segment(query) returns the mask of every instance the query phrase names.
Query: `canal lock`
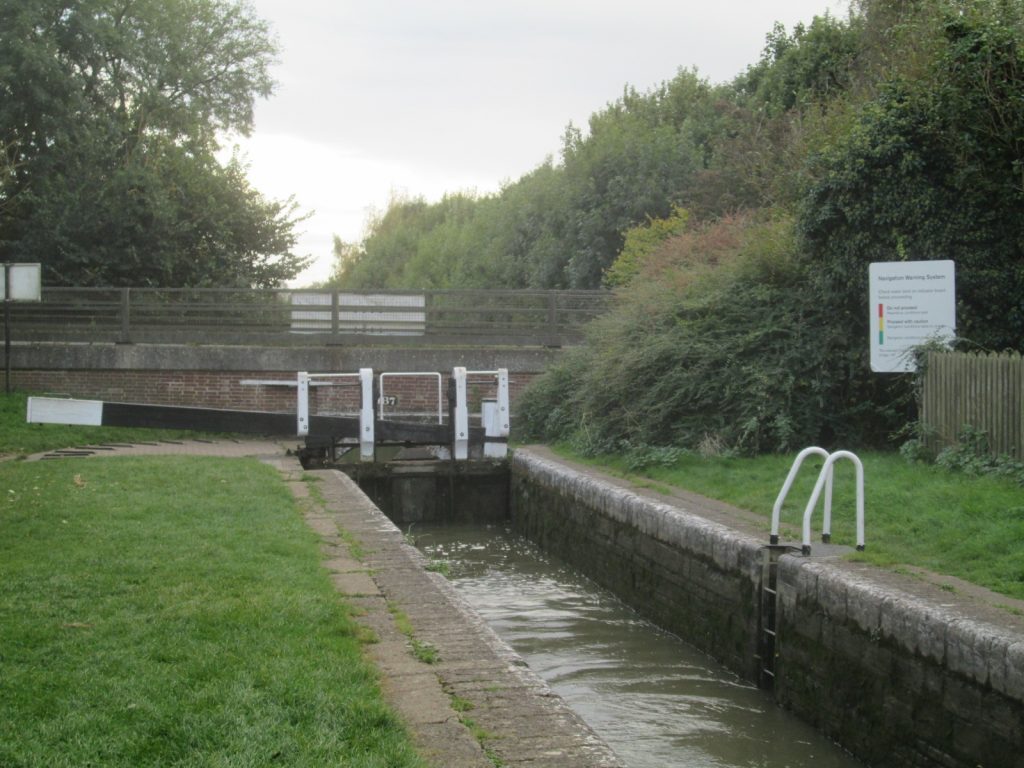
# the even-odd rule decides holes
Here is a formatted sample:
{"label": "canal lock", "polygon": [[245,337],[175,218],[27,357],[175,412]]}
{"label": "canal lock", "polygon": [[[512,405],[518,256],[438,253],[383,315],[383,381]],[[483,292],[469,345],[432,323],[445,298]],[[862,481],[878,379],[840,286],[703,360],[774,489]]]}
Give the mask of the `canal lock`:
{"label": "canal lock", "polygon": [[[806,766],[848,768],[858,763],[812,729],[776,707],[771,698],[706,655],[643,617],[633,608],[567,565],[553,565],[557,577],[545,575],[539,579],[556,593],[536,599],[560,604],[556,614],[581,593],[583,604],[607,606],[614,618],[604,619],[600,629],[587,628],[592,616],[572,618],[577,648],[594,650],[593,634],[606,638],[610,628],[626,628],[628,651],[609,654],[617,661],[587,659],[561,637],[556,653],[518,640],[551,634],[542,621],[506,634],[509,618],[494,614],[494,602],[485,583],[460,584],[460,568],[474,565],[454,563],[453,584],[485,619],[618,753],[630,768],[665,766]],[[498,551],[528,552],[541,563],[559,562],[558,557],[526,543],[530,535],[513,520],[510,470],[507,460],[459,462],[422,457],[417,460],[397,460],[339,465],[392,521],[432,559],[450,560],[454,551],[466,552],[466,540],[481,535],[496,539]],[[778,558],[788,547],[765,547],[758,588],[761,598],[757,619],[760,642],[745,667],[757,671],[756,684],[770,690],[773,683]],[[530,616],[531,610],[522,604],[522,595],[535,594],[519,573],[498,569],[490,575],[502,593],[517,584],[521,598],[504,597],[497,603],[512,606],[517,617]],[[598,685],[592,688],[585,679],[588,667],[600,668]],[[560,679],[556,670],[575,669],[571,680]],[[662,672],[652,675],[650,659],[653,652]],[[551,616],[550,606],[533,611],[541,616]],[[714,681],[715,695],[700,691]],[[635,723],[632,738],[623,723]]]}

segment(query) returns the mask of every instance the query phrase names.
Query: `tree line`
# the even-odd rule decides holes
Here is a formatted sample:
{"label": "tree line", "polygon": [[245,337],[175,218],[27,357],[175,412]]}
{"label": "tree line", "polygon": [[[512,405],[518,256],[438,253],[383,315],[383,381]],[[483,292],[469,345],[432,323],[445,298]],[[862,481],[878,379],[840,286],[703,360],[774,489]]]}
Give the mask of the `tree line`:
{"label": "tree line", "polygon": [[620,98],[591,116],[586,132],[570,124],[559,154],[492,196],[453,193],[437,203],[399,199],[375,220],[360,244],[337,243],[336,284],[365,288],[473,286],[615,288],[617,308],[591,326],[588,343],[564,357],[531,391],[521,410],[527,434],[571,441],[588,451],[650,445],[715,445],[741,452],[787,450],[812,444],[883,445],[914,419],[913,380],[908,376],[872,374],[868,362],[867,270],[872,261],[954,259],[957,269],[958,343],[975,349],[1020,349],[1024,338],[1024,4],[1019,0],[854,0],[845,17],[822,16],[792,30],[774,27],[760,59],[728,83],[713,85],[687,69],[647,92],[627,87]]}
{"label": "tree line", "polygon": [[0,260],[43,263],[45,284],[88,286],[272,286],[297,274],[307,261],[294,253],[296,224],[301,220],[293,201],[268,200],[247,182],[245,165],[236,157],[225,163],[218,160],[221,138],[229,132],[246,134],[252,129],[254,101],[271,95],[274,83],[268,71],[278,51],[267,26],[243,0],[0,0]]}

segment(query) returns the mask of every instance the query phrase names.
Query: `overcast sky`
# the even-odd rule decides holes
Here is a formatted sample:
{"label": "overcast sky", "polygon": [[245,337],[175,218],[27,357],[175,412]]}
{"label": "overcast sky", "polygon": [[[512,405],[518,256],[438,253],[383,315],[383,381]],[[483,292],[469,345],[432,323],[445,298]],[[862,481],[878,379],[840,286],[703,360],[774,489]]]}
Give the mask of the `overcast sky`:
{"label": "overcast sky", "polygon": [[302,276],[301,283],[325,278],[330,270],[332,233],[348,241],[360,241],[369,214],[385,209],[392,193],[438,200],[446,191],[494,192],[558,153],[562,134],[570,121],[585,128],[589,116],[620,96],[626,83],[642,91],[672,78],[680,68],[694,67],[711,82],[726,82],[757,60],[775,20],[791,27],[821,14],[845,15],[847,0],[635,0],[610,4],[585,0],[432,0],[250,0],[258,15],[269,21],[281,47],[277,94],[257,106],[255,132],[238,143],[250,165],[250,180],[264,195],[279,199],[294,195],[302,210],[315,212],[302,226],[298,252],[317,256],[317,264]]}

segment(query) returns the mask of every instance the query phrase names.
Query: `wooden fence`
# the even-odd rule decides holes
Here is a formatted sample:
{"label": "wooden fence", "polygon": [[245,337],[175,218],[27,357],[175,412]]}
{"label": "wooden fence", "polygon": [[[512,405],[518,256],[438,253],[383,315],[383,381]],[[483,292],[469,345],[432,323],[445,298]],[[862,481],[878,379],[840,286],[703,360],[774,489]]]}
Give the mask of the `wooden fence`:
{"label": "wooden fence", "polygon": [[958,433],[966,426],[986,432],[991,453],[1021,457],[1024,453],[1024,359],[1019,353],[989,354],[932,352],[927,355],[921,402],[921,420],[926,429],[926,438],[929,449],[938,450],[956,442]]}
{"label": "wooden fence", "polygon": [[419,343],[556,347],[579,342],[583,326],[610,306],[611,293],[603,291],[540,291],[520,290],[472,291],[450,290],[363,293],[339,291],[285,290],[169,289],[135,288],[107,289],[44,288],[41,303],[11,304],[13,334],[17,340],[137,343],[201,343],[295,345],[369,343],[376,345],[407,345]]}

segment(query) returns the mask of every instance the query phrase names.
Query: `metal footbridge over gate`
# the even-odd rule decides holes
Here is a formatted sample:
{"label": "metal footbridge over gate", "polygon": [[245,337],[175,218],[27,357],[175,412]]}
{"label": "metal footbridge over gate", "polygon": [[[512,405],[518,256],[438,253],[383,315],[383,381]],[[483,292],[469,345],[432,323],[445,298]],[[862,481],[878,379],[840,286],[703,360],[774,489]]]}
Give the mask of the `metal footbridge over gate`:
{"label": "metal footbridge over gate", "polygon": [[[435,457],[464,461],[474,458],[503,458],[506,454],[510,425],[509,374],[506,368],[478,372],[456,366],[448,379],[447,398],[442,390],[442,374],[435,372],[386,372],[375,375],[373,370],[365,367],[356,372],[322,373],[298,372],[294,380],[249,379],[239,383],[260,387],[293,387],[296,391],[295,413],[235,410],[30,396],[26,420],[31,423],[183,429],[251,434],[292,434],[304,440],[303,459],[332,461],[356,448],[361,462],[373,462],[381,446],[425,446],[431,449]],[[387,415],[387,408],[398,406],[397,396],[387,394],[389,382],[414,376],[436,385],[437,412]],[[358,392],[356,398],[345,398],[341,410],[318,414],[312,406],[315,392],[322,388],[346,388]],[[471,419],[469,393],[471,383],[477,388],[489,388],[491,397],[482,400],[478,419]]]}

